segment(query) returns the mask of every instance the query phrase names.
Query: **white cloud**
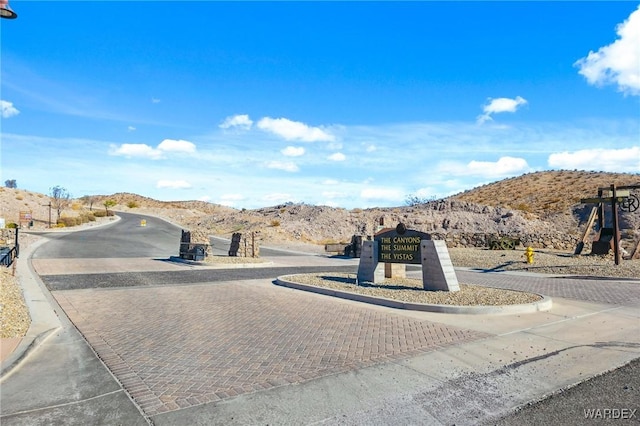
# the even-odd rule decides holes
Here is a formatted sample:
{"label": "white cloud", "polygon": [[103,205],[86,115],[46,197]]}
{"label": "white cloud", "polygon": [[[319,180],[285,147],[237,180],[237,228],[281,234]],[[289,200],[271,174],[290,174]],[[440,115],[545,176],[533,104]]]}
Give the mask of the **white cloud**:
{"label": "white cloud", "polygon": [[183,140],[179,140],[165,139],[158,145],[157,149],[163,152],[181,153],[192,154],[196,152],[196,145],[188,141]]}
{"label": "white cloud", "polygon": [[263,117],[257,124],[259,129],[272,133],[284,138],[286,140],[297,140],[305,142],[326,141],[334,141],[335,137],[332,135],[317,127],[311,127],[303,123],[294,121],[284,118],[279,118],[275,119],[268,117]]}
{"label": "white cloud", "polygon": [[0,100],[0,105],[2,112],[2,118],[8,118],[19,114],[21,112],[16,108],[14,107],[13,103],[8,101],[2,100]]}
{"label": "white cloud", "polygon": [[292,157],[296,157],[304,155],[305,151],[306,150],[302,147],[297,147],[289,146],[284,149],[281,152],[283,155]]}
{"label": "white cloud", "polygon": [[210,196],[206,195],[200,197],[199,196],[198,201],[209,202],[210,202],[211,198]]}
{"label": "white cloud", "polygon": [[220,199],[225,200],[239,201],[245,199],[245,197],[241,194],[224,194],[220,196]]}
{"label": "white cloud", "polygon": [[321,183],[324,185],[337,185],[341,183],[337,180],[333,179],[326,179]]}
{"label": "white cloud", "polygon": [[564,152],[551,154],[548,159],[548,163],[549,167],[560,169],[573,169],[627,173],[640,173],[640,145],[635,147],[620,149],[588,149],[571,152],[566,151]]}
{"label": "white cloud", "polygon": [[263,196],[261,199],[265,202],[273,203],[274,202],[279,203],[292,201],[291,196],[290,194],[286,193],[273,193]]}
{"label": "white cloud", "polygon": [[492,114],[507,112],[516,112],[521,105],[527,104],[527,101],[518,95],[515,99],[505,98],[495,98],[497,99],[488,98],[488,103],[483,106],[483,114],[477,117],[477,122],[480,124],[493,119]]}
{"label": "white cloud", "polygon": [[361,198],[368,201],[387,201],[396,202],[404,199],[405,194],[400,190],[395,188],[373,187],[369,187],[362,190],[360,194]]}
{"label": "white cloud", "polygon": [[219,199],[218,204],[230,207],[232,207],[236,206],[238,201],[241,201],[245,199],[244,195],[238,194],[222,194]]}
{"label": "white cloud", "polygon": [[251,128],[253,122],[248,115],[244,114],[242,115],[236,115],[228,117],[218,126],[221,128],[226,129],[234,127],[239,128],[247,129],[247,130]]}
{"label": "white cloud", "polygon": [[157,104],[161,102],[161,100],[157,98],[153,98],[152,96],[151,101],[152,103]]}
{"label": "white cloud", "polygon": [[167,180],[159,180],[156,185],[156,187],[161,189],[165,188],[172,189],[186,189],[191,188],[192,185],[188,182],[184,180],[173,180],[175,181]]}
{"label": "white cloud", "polygon": [[529,168],[526,160],[522,158],[518,158],[506,156],[501,158],[496,162],[470,161],[467,166],[471,174],[486,176],[505,176],[523,172]]}
{"label": "white cloud", "polygon": [[619,91],[629,95],[640,95],[640,5],[629,17],[626,21],[618,25],[616,29],[619,38],[609,45],[602,47],[596,52],[590,51],[587,57],[575,61],[574,66],[579,67],[579,73],[584,76],[589,84],[600,86],[607,84],[617,84]]}
{"label": "white cloud", "polygon": [[524,158],[518,158],[506,156],[499,158],[496,162],[484,161],[479,161],[473,160],[466,164],[451,162],[441,162],[438,168],[439,172],[454,176],[479,176],[489,178],[499,178],[527,172],[530,168],[527,162]]}
{"label": "white cloud", "polygon": [[348,194],[344,192],[336,191],[324,191],[320,194],[324,197],[328,199],[335,199],[344,198],[348,196]]}
{"label": "white cloud", "polygon": [[123,144],[119,146],[113,144],[110,145],[109,154],[116,156],[124,156],[129,158],[136,157],[148,158],[155,160],[165,158],[165,153],[171,153],[194,154],[196,151],[196,145],[190,142],[182,140],[177,140],[165,139],[155,148],[145,144]]}
{"label": "white cloud", "polygon": [[332,161],[338,161],[336,162],[344,161],[346,160],[346,156],[342,153],[335,153],[326,158]]}
{"label": "white cloud", "polygon": [[109,154],[116,156],[124,156],[128,158],[135,157],[141,157],[153,159],[159,159],[163,157],[163,153],[160,151],[151,147],[151,146],[144,144],[123,144],[119,146],[113,145],[110,146]]}
{"label": "white cloud", "polygon": [[298,167],[295,163],[291,162],[273,161],[266,163],[266,167],[272,169],[276,169],[285,171],[290,172],[295,172],[300,171]]}
{"label": "white cloud", "polygon": [[128,126],[127,129],[130,132],[135,131],[136,129],[136,127],[132,126]]}
{"label": "white cloud", "polygon": [[365,149],[367,153],[375,152],[377,150],[377,146],[373,144],[367,144]]}

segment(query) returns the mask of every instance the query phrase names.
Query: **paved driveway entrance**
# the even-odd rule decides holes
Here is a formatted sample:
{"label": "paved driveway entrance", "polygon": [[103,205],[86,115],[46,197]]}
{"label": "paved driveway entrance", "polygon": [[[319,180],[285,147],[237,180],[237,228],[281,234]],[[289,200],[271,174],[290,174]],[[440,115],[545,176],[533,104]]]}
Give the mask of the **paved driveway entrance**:
{"label": "paved driveway entrance", "polygon": [[106,364],[148,416],[284,385],[300,383],[323,376],[350,371],[375,364],[409,357],[457,343],[482,338],[486,334],[395,314],[383,309],[278,287],[265,280],[253,280],[176,286],[116,289],[94,289],[59,291],[53,293],[62,307]]}

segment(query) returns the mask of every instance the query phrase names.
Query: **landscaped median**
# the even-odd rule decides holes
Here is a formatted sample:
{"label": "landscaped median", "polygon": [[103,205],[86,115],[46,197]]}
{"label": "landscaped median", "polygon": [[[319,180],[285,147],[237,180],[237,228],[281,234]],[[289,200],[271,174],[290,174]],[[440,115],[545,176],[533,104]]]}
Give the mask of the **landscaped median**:
{"label": "landscaped median", "polygon": [[550,310],[552,306],[551,298],[538,294],[473,285],[460,284],[460,291],[455,292],[435,291],[424,291],[421,279],[401,278],[386,279],[383,283],[357,283],[355,274],[328,273],[297,274],[277,277],[276,284],[288,287],[351,300],[374,304],[393,308],[444,313],[467,314],[517,314]]}

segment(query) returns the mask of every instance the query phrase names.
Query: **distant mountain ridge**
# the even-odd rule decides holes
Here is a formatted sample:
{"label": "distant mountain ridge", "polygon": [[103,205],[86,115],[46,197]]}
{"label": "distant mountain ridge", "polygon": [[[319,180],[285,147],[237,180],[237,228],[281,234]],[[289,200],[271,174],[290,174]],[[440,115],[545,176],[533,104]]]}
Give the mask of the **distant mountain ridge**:
{"label": "distant mountain ridge", "polygon": [[[131,193],[86,196],[75,200],[72,207],[62,214],[74,216],[82,209],[88,210],[90,205],[95,210],[104,209],[104,201],[110,199],[118,204],[112,209],[163,217],[187,229],[196,230],[203,235],[229,236],[234,232],[259,232],[263,241],[294,241],[318,244],[349,241],[352,235],[373,236],[382,220],[385,227],[392,227],[401,221],[409,228],[439,235],[441,239],[446,235],[464,239],[461,235],[486,234],[529,236],[544,240],[544,247],[561,247],[566,250],[584,231],[586,219],[593,205],[581,204],[579,199],[594,197],[599,187],[640,185],[640,174],[568,171],[547,171],[528,174],[491,183],[442,199],[397,207],[350,209],[289,203],[255,209],[240,209],[199,201],[161,201]],[[43,226],[48,222],[47,196],[18,189],[1,188],[2,213],[8,222],[17,221],[18,211],[27,208],[33,211],[36,224]],[[622,213],[620,224],[627,247],[634,246],[640,238],[640,210],[632,213]],[[640,190],[633,190],[634,195],[640,196]]]}

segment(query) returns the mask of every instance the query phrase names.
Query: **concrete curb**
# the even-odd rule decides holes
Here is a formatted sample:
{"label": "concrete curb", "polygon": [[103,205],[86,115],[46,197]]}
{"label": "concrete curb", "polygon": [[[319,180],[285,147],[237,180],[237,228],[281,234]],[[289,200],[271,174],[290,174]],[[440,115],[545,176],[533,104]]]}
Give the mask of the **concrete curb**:
{"label": "concrete curb", "polygon": [[543,299],[537,302],[526,304],[491,306],[468,306],[446,305],[412,303],[342,291],[298,283],[288,280],[289,277],[295,277],[295,275],[280,276],[275,280],[275,284],[295,289],[366,303],[393,308],[429,312],[455,314],[480,315],[507,315],[531,313],[550,310],[552,307],[552,299],[544,295],[539,295]]}
{"label": "concrete curb", "polygon": [[49,228],[42,230],[24,230],[20,232],[27,234],[38,236],[42,236],[48,234],[58,234],[90,230],[114,224],[121,220],[120,216],[114,215],[115,216],[110,216],[108,220],[100,221],[99,223],[93,222],[89,222],[81,225],[69,227],[55,228]]}

